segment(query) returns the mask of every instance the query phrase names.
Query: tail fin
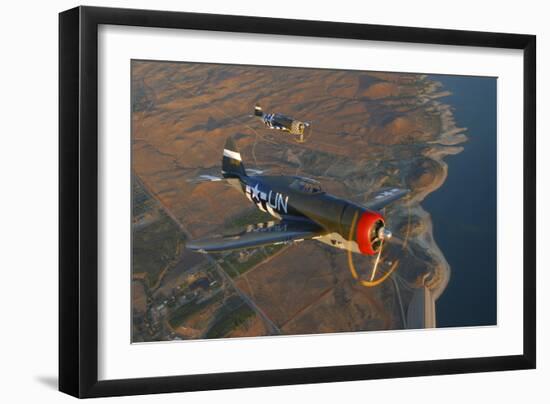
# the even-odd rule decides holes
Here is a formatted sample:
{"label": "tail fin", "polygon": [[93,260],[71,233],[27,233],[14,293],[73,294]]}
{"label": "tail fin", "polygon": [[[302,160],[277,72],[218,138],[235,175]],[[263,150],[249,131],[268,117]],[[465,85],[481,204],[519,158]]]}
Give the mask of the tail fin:
{"label": "tail fin", "polygon": [[254,108],[254,115],[256,116],[263,117],[263,111],[259,104],[256,104]]}
{"label": "tail fin", "polygon": [[233,139],[230,136],[226,141],[223,152],[222,167],[222,174],[224,178],[239,178],[247,175],[239,152]]}

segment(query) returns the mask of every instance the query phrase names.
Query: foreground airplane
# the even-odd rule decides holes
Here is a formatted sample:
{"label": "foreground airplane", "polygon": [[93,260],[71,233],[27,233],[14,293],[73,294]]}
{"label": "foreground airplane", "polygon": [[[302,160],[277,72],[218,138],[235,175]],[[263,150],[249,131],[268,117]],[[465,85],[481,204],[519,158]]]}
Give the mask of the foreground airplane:
{"label": "foreground airplane", "polygon": [[272,215],[277,221],[247,226],[246,230],[237,234],[189,241],[185,247],[199,252],[210,253],[257,247],[266,245],[297,242],[309,239],[314,239],[335,247],[367,255],[374,255],[380,252],[383,242],[391,237],[391,232],[385,228],[384,218],[378,210],[405,195],[409,191],[397,188],[386,188],[379,191],[370,202],[363,206],[347,200],[328,194],[322,190],[319,182],[304,177],[294,176],[248,175],[233,141],[230,137],[223,150],[222,171],[223,178],[218,179],[227,182],[239,190],[259,209]]}
{"label": "foreground airplane", "polygon": [[307,135],[312,123],[300,121],[279,113],[272,113],[266,114],[258,104],[254,108],[254,115],[258,117],[263,121],[264,125],[270,129],[280,130],[291,134],[300,136],[300,142],[304,142],[304,135]]}

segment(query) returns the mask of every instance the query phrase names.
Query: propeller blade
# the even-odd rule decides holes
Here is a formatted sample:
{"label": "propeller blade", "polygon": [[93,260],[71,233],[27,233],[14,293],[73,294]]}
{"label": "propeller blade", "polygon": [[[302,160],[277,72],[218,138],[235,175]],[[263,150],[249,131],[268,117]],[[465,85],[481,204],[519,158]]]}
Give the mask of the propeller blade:
{"label": "propeller blade", "polygon": [[375,262],[373,269],[371,273],[370,282],[372,282],[373,281],[376,274],[377,268],[380,260],[381,254],[383,247],[384,241],[382,238],[380,248],[377,256]]}

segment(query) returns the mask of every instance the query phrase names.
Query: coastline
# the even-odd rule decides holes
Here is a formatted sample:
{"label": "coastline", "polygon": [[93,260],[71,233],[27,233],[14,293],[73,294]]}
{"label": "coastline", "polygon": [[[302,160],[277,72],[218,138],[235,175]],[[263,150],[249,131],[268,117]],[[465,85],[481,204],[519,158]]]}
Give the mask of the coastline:
{"label": "coastline", "polygon": [[465,149],[459,145],[468,141],[468,137],[464,133],[468,128],[457,127],[451,105],[443,103],[436,100],[452,94],[448,91],[442,92],[438,91],[441,84],[433,80],[423,101],[429,106],[425,109],[439,114],[440,129],[438,138],[426,143],[432,146],[423,155],[436,164],[437,169],[432,182],[416,190],[408,203],[411,214],[419,218],[424,230],[408,240],[429,254],[436,264],[427,275],[416,281],[419,288],[423,286],[430,290],[430,297],[434,304],[446,289],[452,275],[451,267],[434,238],[433,231],[433,223],[430,213],[423,208],[421,204],[426,197],[440,188],[447,179],[449,167],[445,160],[447,156],[459,154]]}
{"label": "coastline", "polygon": [[[448,176],[440,189],[424,198],[423,205],[432,217],[434,235],[451,268],[452,280],[445,288],[437,303],[438,327],[480,326],[497,324],[497,272],[496,253],[497,245],[496,232],[497,158],[496,154],[497,130],[496,120],[497,114],[496,106],[497,82],[495,78],[452,76],[429,76],[432,80],[440,82],[451,94],[443,101],[452,105],[451,112],[458,123],[468,128],[468,141],[462,153],[444,160],[449,165]],[[450,214],[449,207],[455,207]]]}

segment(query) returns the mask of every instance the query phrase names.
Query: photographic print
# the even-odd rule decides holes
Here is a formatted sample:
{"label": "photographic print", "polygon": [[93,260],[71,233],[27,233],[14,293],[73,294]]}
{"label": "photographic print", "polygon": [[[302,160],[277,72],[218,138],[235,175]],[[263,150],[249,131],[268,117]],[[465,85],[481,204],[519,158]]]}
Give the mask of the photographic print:
{"label": "photographic print", "polygon": [[496,118],[497,78],[411,73],[131,60],[132,267],[131,271],[132,343],[145,342],[414,329],[497,325],[497,233]]}

